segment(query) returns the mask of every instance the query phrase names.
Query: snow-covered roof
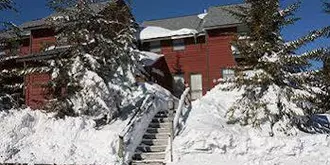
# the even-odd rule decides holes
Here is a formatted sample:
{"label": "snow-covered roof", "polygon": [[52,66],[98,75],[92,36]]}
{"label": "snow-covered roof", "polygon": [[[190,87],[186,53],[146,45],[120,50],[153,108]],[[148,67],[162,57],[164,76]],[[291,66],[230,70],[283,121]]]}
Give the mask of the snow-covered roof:
{"label": "snow-covered roof", "polygon": [[203,14],[199,14],[197,15],[199,19],[204,19],[208,13],[201,13]]}
{"label": "snow-covered roof", "polygon": [[141,40],[145,40],[159,38],[165,38],[169,37],[173,39],[182,36],[189,36],[194,35],[198,33],[198,31],[194,29],[183,28],[178,30],[170,30],[165,28],[153,26],[149,26],[145,28],[140,32],[140,36],[139,36]]}
{"label": "snow-covered roof", "polygon": [[[246,8],[250,7],[246,4],[235,4],[233,5],[228,5],[211,7],[206,11],[200,14],[170,18],[152,20],[143,22],[143,27],[157,27],[162,28],[173,31],[177,31],[181,29],[192,29],[199,33],[204,34],[204,29],[208,29],[218,27],[233,26],[237,26],[241,24],[241,21],[234,16],[231,11],[237,12],[241,8]],[[153,38],[158,38],[163,37],[164,33],[159,33],[159,35],[155,34],[152,35]],[[139,39],[144,40],[144,37]],[[152,39],[149,36],[148,39]]]}
{"label": "snow-covered roof", "polygon": [[159,58],[163,57],[163,55],[154,53],[153,52],[139,51],[140,60],[143,64],[145,66],[151,66],[156,62],[157,62]]}

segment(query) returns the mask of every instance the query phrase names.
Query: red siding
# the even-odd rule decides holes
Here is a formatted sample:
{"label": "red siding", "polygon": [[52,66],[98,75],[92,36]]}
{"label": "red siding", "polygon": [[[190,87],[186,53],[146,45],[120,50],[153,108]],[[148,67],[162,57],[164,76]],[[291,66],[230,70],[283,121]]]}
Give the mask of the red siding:
{"label": "red siding", "polygon": [[[184,76],[186,83],[190,84],[190,74],[194,73],[198,73],[202,74],[203,77],[207,77],[206,56],[206,46],[204,37],[200,37],[196,40],[196,44],[194,38],[188,38],[184,39],[185,41],[185,50],[179,51],[175,51],[173,50],[172,41],[170,40],[163,41],[161,42],[162,46],[162,52],[160,53],[164,54],[168,65],[172,73],[176,73],[174,68],[178,62],[182,67],[182,71],[184,72]],[[206,93],[207,89],[203,87],[203,93]],[[206,82],[204,78],[203,80],[203,84],[207,84],[207,80]]]}
{"label": "red siding", "polygon": [[43,47],[47,45],[49,46],[55,43],[56,39],[55,38],[55,34],[53,30],[49,29],[37,29],[39,30],[34,30],[31,32],[32,38],[32,53],[37,53],[41,51]]}
{"label": "red siding", "polygon": [[208,41],[209,63],[209,87],[213,87],[217,84],[217,80],[222,77],[222,69],[235,66],[236,64],[234,57],[232,54],[231,47],[231,42],[233,41],[236,30],[235,28],[229,28],[227,29],[220,29],[208,31],[209,36]]}
{"label": "red siding", "polygon": [[[32,108],[33,109],[42,108],[42,107],[47,99],[47,95],[49,95],[49,91],[48,90],[45,86],[49,81],[50,79],[50,75],[46,73],[41,74],[39,73],[35,73],[28,75],[25,77],[26,87],[25,95],[26,99],[25,100],[26,104]],[[44,46],[50,46],[55,43],[56,40],[54,31],[50,29],[39,29],[37,30],[33,30],[31,31],[32,49],[32,53],[37,53],[41,51]],[[26,48],[20,51],[25,51],[29,48],[23,47]],[[36,64],[31,64],[34,65]]]}
{"label": "red siding", "polygon": [[[198,37],[196,41],[193,37],[189,38],[185,38],[185,50],[181,51],[173,51],[172,40],[165,40],[161,41],[161,53],[165,55],[166,61],[172,73],[175,73],[175,66],[178,61],[182,65],[182,69],[184,73],[185,82],[190,85],[190,75],[198,73],[202,74],[203,80],[203,95],[205,93],[216,85],[218,80],[221,76],[222,69],[229,67],[235,66],[236,64],[235,60],[232,54],[231,47],[231,43],[236,32],[236,28],[227,28],[225,29],[219,29],[207,31],[208,38],[203,37],[205,36]],[[148,49],[148,44],[144,43],[142,46],[142,49]]]}
{"label": "red siding", "polygon": [[33,109],[42,108],[42,107],[47,99],[47,97],[49,94],[48,90],[47,90],[46,86],[50,79],[50,75],[46,73],[35,73],[26,76],[25,84],[26,86],[26,96],[25,94],[26,100],[26,104],[32,108]]}
{"label": "red siding", "polygon": [[24,39],[21,41],[20,50],[20,55],[22,55],[20,56],[27,55],[30,53],[30,38],[26,38],[28,39]]}

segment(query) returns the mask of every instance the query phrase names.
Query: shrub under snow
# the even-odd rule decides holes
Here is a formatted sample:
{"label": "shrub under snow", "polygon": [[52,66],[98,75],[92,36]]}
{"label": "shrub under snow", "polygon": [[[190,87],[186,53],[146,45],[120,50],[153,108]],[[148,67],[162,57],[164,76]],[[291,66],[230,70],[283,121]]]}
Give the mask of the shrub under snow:
{"label": "shrub under snow", "polygon": [[[19,110],[15,109],[8,111],[0,111],[0,163],[20,163],[43,164],[94,164],[111,165],[120,164],[117,156],[119,135],[126,127],[132,116],[138,108],[135,103],[141,101],[146,95],[146,93],[153,93],[153,96],[159,100],[156,105],[151,106],[147,111],[155,113],[161,109],[161,107],[167,106],[167,102],[166,98],[170,96],[169,92],[156,84],[151,85],[147,83],[140,85],[138,90],[132,94],[132,97],[125,98],[127,107],[126,112],[120,114],[118,118],[110,123],[98,128],[97,121],[93,120],[93,117],[84,115],[77,117],[67,117],[60,119],[55,118],[56,113],[45,113],[42,111],[34,111],[30,109],[25,109]],[[148,124],[136,122],[131,132],[135,132],[124,138],[130,138],[129,136],[137,137],[138,132],[142,139],[143,130],[147,128]],[[138,121],[143,120],[150,121],[152,116],[144,112],[136,120]],[[150,104],[154,103],[154,100],[150,100],[146,103]]]}
{"label": "shrub under snow", "polygon": [[[182,131],[174,140],[174,160],[173,165],[200,165],[243,164],[249,165],[266,164],[330,164],[330,141],[328,135],[321,134],[317,135],[311,135],[296,131],[296,135],[288,136],[276,131],[273,137],[269,136],[270,129],[268,124],[264,124],[259,128],[253,128],[250,126],[242,126],[238,124],[227,124],[226,114],[229,108],[234,104],[236,99],[240,98],[242,92],[237,90],[229,91],[223,91],[224,85],[219,85],[201,99],[194,102],[185,126]],[[271,92],[265,95],[265,99],[271,102],[272,96]],[[300,111],[297,107],[296,111]]]}

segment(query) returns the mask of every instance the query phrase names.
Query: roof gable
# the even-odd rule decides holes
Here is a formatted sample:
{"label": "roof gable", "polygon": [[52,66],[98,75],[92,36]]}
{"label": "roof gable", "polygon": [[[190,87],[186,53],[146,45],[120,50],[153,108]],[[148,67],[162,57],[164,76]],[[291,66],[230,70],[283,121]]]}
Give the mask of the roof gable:
{"label": "roof gable", "polygon": [[236,26],[242,23],[242,22],[233,15],[230,11],[231,10],[235,12],[239,9],[236,7],[248,7],[248,5],[246,4],[236,4],[234,5],[230,5],[211,7],[209,8],[207,13],[178,17],[162,19],[146,21],[141,25],[145,27],[148,26],[155,26],[171,30],[178,30],[187,28],[188,29],[193,29],[198,31],[199,32],[203,32],[204,29],[214,28],[215,27]]}
{"label": "roof gable", "polygon": [[190,16],[186,16],[171,18],[163,19],[147,21],[143,22],[143,26],[156,26],[171,30],[177,30],[185,28],[192,29],[199,31],[201,28],[200,24],[201,26],[202,20],[197,16],[199,15],[188,15]]}
{"label": "roof gable", "polygon": [[211,7],[209,8],[207,16],[205,18],[205,22],[203,26],[205,28],[226,26],[230,25],[241,24],[242,22],[235,16],[231,13],[231,11],[235,12],[239,12],[237,7],[249,7],[245,4],[239,4],[235,5],[229,5],[225,6]]}

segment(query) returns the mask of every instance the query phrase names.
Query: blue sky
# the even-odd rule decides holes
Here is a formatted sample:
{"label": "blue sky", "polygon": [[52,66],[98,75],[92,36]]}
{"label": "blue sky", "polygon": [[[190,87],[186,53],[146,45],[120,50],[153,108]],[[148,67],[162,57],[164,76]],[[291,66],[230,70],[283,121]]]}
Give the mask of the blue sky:
{"label": "blue sky", "polygon": [[[147,20],[161,18],[165,18],[199,13],[211,6],[223,5],[225,4],[242,3],[244,0],[132,0],[133,13],[135,16],[137,21],[142,22],[143,20]],[[297,16],[303,18],[294,25],[285,28],[282,32],[286,40],[291,40],[309,32],[311,30],[330,25],[330,16],[322,12],[322,0],[302,0],[302,5],[297,14]],[[50,14],[51,12],[46,6],[46,0],[13,0],[16,2],[19,13],[7,12],[0,12],[1,16],[17,24],[20,24],[26,21],[32,20],[44,17]],[[330,39],[321,39],[301,49],[299,52],[309,49],[321,46],[326,47],[330,47]],[[295,0],[281,0],[282,6],[287,6],[295,2]]]}

